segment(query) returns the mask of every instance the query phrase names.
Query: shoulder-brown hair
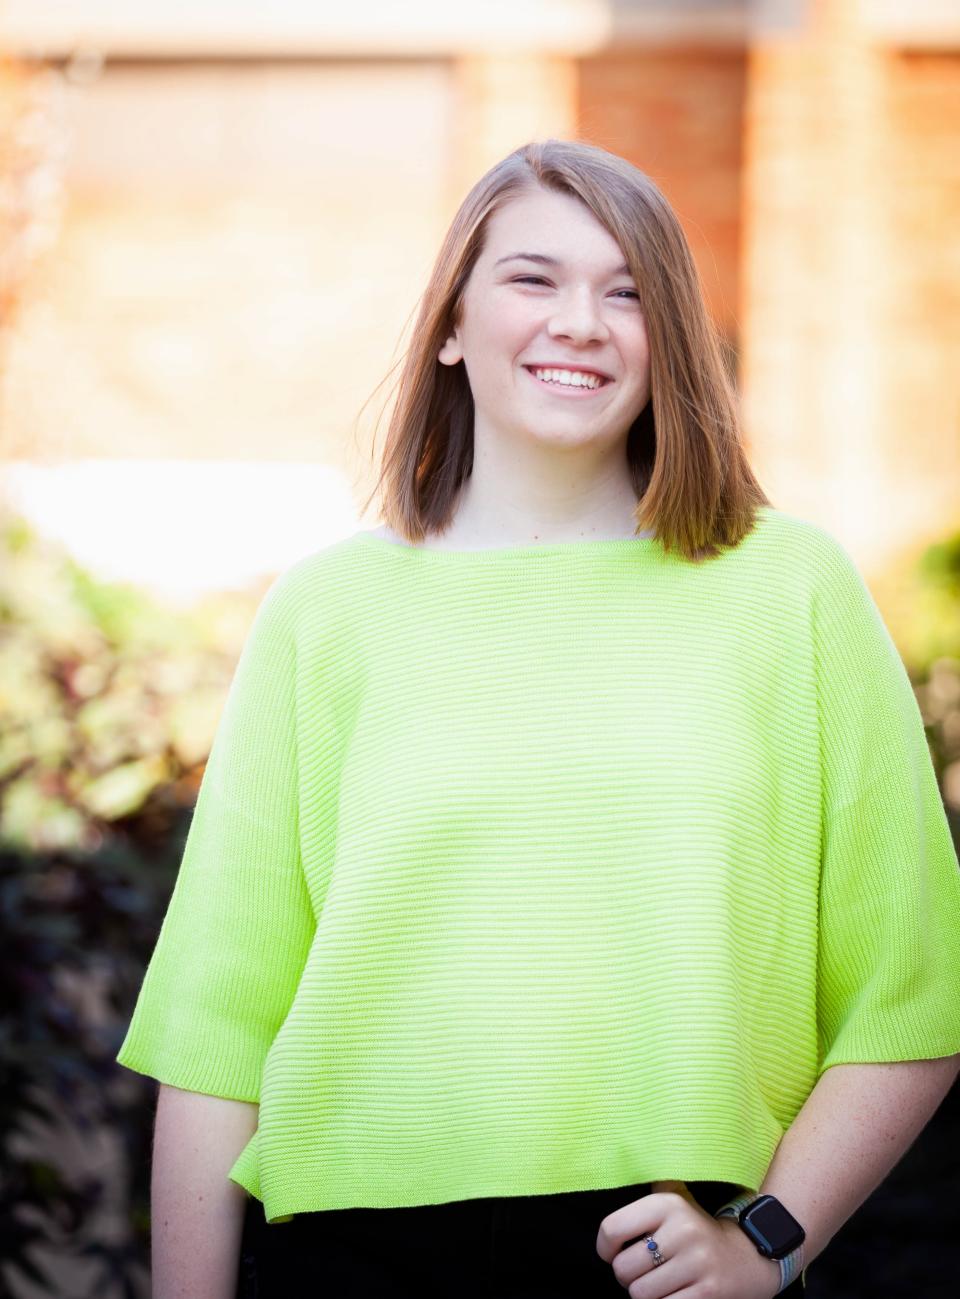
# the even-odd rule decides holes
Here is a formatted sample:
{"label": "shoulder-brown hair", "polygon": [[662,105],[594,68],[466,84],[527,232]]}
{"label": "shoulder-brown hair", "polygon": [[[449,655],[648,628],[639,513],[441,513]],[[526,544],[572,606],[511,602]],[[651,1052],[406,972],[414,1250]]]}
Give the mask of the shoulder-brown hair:
{"label": "shoulder-brown hair", "polygon": [[678,219],[662,192],[648,175],[620,156],[587,142],[552,139],[522,145],[491,168],[465,196],[445,236],[426,287],[398,383],[397,400],[392,411],[378,480],[366,504],[380,490],[382,516],[395,533],[414,544],[451,522],[459,488],[471,471],[473,452],[473,402],[464,365],[444,366],[436,357],[460,318],[464,288],[483,246],[489,217],[506,202],[538,186],[578,197],[617,241],[638,287],[650,347],[651,398],[628,432],[627,455],[638,498],[637,529],[652,529],[663,545],[694,561],[717,555],[720,547],[736,545],[754,525],[756,507],[771,504],[753,473],[741,443],[737,393],[724,365],[721,338],[707,310],[695,262]]}

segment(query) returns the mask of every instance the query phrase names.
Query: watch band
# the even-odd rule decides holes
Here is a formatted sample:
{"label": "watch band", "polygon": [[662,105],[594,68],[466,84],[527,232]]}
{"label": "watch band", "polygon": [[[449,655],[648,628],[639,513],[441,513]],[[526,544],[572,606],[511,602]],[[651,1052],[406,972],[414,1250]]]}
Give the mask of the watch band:
{"label": "watch band", "polygon": [[[777,1294],[798,1277],[803,1270],[803,1259],[804,1247],[802,1241],[799,1246],[781,1259],[770,1260],[778,1263],[780,1271],[780,1284]],[[727,1202],[713,1214],[714,1218],[731,1217],[739,1223],[740,1212],[761,1197],[760,1193],[745,1191]]]}

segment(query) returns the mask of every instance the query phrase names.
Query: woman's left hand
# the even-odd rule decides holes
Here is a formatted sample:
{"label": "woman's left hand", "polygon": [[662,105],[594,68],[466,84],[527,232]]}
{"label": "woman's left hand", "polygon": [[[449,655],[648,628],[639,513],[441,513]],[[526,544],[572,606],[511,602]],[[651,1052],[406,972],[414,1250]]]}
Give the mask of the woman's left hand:
{"label": "woman's left hand", "polygon": [[[684,1299],[773,1299],[780,1286],[779,1264],[762,1256],[733,1218],[716,1219],[699,1206],[684,1186],[683,1192],[655,1191],[608,1214],[600,1224],[596,1246],[599,1256],[611,1265],[617,1279],[632,1299],[664,1299],[668,1296],[682,1295]],[[653,1237],[665,1261],[657,1267],[642,1235]]]}

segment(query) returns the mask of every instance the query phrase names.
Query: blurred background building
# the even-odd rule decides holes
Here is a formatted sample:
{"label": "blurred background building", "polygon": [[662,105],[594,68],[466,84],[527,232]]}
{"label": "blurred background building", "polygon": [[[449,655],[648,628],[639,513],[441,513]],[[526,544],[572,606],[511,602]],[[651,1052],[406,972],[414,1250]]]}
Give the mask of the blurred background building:
{"label": "blurred background building", "polygon": [[707,298],[735,353],[751,456],[775,504],[833,528],[867,569],[941,532],[956,516],[960,487],[960,12],[955,0],[740,0],[490,0],[475,4],[362,0],[350,5],[281,0],[267,8],[250,0],[0,1],[0,49],[12,59],[3,114],[5,220],[28,219],[37,227],[3,330],[0,448],[6,495],[98,569],[183,595],[271,571],[359,526],[357,504],[372,484],[371,441],[386,389],[364,405],[395,363],[442,234],[468,187],[498,158],[529,138],[575,135],[622,154],[653,176],[677,209],[699,265]]}

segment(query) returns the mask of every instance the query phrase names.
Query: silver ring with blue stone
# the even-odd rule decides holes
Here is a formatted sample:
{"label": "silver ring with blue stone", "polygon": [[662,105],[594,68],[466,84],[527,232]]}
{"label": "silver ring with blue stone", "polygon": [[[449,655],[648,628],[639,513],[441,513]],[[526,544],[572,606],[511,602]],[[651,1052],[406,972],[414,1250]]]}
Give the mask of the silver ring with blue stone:
{"label": "silver ring with blue stone", "polygon": [[647,1242],[647,1249],[652,1253],[654,1266],[658,1266],[666,1261],[660,1252],[657,1242],[649,1234],[645,1234],[640,1238]]}

